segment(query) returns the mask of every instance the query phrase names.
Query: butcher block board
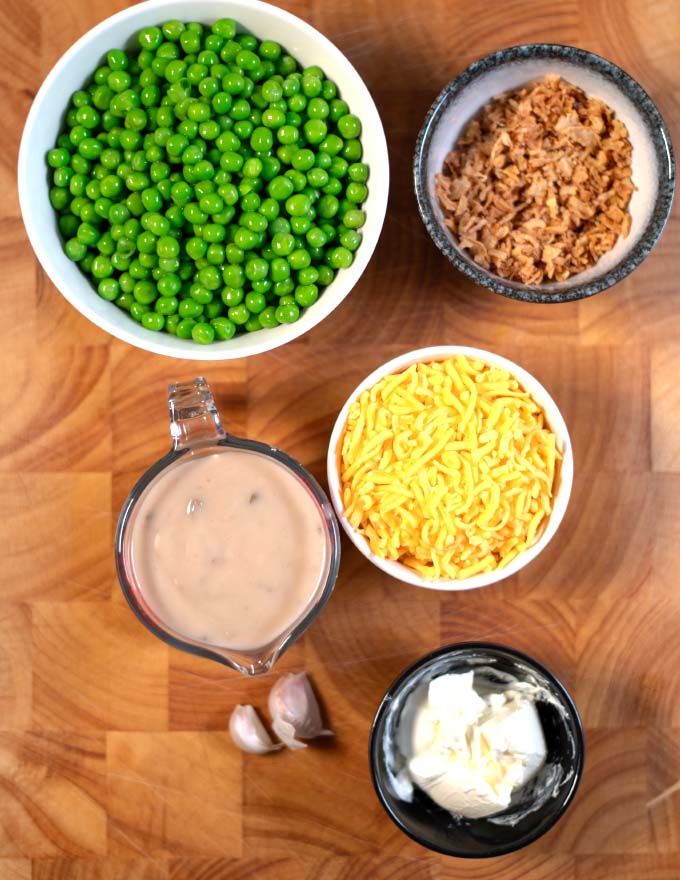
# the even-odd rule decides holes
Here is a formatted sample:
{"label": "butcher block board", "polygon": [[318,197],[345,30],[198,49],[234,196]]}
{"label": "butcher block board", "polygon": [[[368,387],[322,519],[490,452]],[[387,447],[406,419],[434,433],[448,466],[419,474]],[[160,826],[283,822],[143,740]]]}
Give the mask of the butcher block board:
{"label": "butcher block board", "polygon": [[[474,59],[504,46],[540,40],[570,44],[597,52],[625,68],[650,92],[680,143],[680,7],[676,0],[421,0],[284,0],[280,3],[324,32],[353,62],[376,98],[389,143],[392,185],[383,235],[365,276],[339,309],[308,335],[269,354],[221,365],[173,361],[115,342],[69,307],[40,269],[24,234],[16,193],[15,168],[21,130],[32,98],[50,67],[80,34],[127,3],[117,0],[6,0],[0,5],[2,151],[0,161],[0,373],[2,380],[0,567],[0,880],[492,880],[677,880],[680,876],[680,222],[677,209],[653,255],[626,281],[586,302],[549,306],[508,301],[463,279],[434,247],[418,218],[410,176],[414,141],[427,109],[442,86]],[[519,575],[484,590],[452,595],[419,590],[381,575],[346,542],[336,591],[322,615],[268,676],[252,680],[168,647],[145,630],[128,610],[116,582],[112,544],[117,513],[134,480],[170,446],[164,392],[169,381],[206,375],[229,431],[276,444],[303,462],[322,482],[330,428],[348,394],[375,366],[408,349],[447,342],[482,347],[511,358],[536,375],[558,402],[572,434],[576,475],[572,501],[559,533],[541,557]],[[560,823],[527,850],[491,861],[465,862],[431,854],[399,832],[378,804],[368,774],[367,743],[372,717],[387,686],[404,667],[438,645],[469,639],[493,640],[527,651],[550,668],[570,688],[586,725],[587,755],[584,779],[574,803]],[[336,737],[302,751],[255,758],[236,750],[227,734],[228,716],[238,702],[262,708],[277,674],[301,670],[310,673]]]}

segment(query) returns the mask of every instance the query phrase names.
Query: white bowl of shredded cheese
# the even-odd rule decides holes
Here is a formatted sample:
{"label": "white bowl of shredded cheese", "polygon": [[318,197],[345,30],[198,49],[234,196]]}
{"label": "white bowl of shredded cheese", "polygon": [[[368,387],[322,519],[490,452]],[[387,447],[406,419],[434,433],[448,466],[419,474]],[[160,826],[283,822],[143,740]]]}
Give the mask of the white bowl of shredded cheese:
{"label": "white bowl of shredded cheese", "polygon": [[497,354],[464,346],[435,346],[405,353],[376,369],[351,394],[338,416],[330,439],[327,468],[330,497],[341,524],[351,541],[368,560],[392,577],[419,587],[443,590],[465,590],[486,586],[512,576],[538,556],[555,534],[567,508],[573,480],[573,454],[567,427],[557,406],[545,388],[527,371]]}

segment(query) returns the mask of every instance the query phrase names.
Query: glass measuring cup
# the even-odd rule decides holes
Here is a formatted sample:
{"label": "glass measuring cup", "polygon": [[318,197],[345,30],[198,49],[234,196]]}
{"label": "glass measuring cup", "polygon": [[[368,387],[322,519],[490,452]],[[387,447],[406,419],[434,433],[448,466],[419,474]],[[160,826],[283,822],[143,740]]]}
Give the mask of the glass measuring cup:
{"label": "glass measuring cup", "polygon": [[[340,558],[340,544],[338,524],[332,507],[321,487],[308,471],[287,454],[267,444],[233,436],[224,431],[210,388],[204,378],[198,377],[193,382],[169,385],[168,402],[172,443],[171,451],[148,469],[133,488],[120,512],[115,539],[115,554],[119,582],[130,607],[138,618],[154,635],[176,648],[214,660],[244,674],[255,675],[267,672],[282,653],[304,632],[324,606],[331,594],[338,574]],[[326,543],[325,563],[315,590],[301,614],[272,640],[256,649],[243,650],[191,638],[175,629],[161,618],[144,596],[143,585],[139,583],[132,562],[132,538],[140,503],[146,492],[166,475],[170,469],[192,458],[228,451],[237,450],[259,454],[273,459],[285,468],[305,489],[317,507]]]}

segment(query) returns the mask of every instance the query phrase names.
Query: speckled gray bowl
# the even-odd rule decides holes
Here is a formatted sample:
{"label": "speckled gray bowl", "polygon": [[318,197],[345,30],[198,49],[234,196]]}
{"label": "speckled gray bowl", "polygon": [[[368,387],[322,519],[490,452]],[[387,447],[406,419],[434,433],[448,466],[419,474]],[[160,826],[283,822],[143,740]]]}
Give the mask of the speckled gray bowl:
{"label": "speckled gray bowl", "polygon": [[[419,209],[426,228],[439,248],[458,269],[478,283],[502,295],[530,302],[544,303],[565,302],[588,297],[607,289],[627,276],[648,256],[663,231],[671,209],[675,189],[676,167],[670,134],[655,104],[641,86],[619,67],[592,53],[572,47],[552,44],[529,44],[501,50],[473,63],[444,88],[431,107],[418,137],[414,160],[414,180]],[[434,192],[435,175],[442,170],[445,158],[469,121],[492,97],[539,79],[550,73],[556,74],[606,102],[627,126],[632,146],[633,182],[637,188],[630,201],[631,231],[592,267],[561,283],[548,283],[533,287],[503,279],[479,266],[457,243],[455,237],[443,223],[443,213]]]}

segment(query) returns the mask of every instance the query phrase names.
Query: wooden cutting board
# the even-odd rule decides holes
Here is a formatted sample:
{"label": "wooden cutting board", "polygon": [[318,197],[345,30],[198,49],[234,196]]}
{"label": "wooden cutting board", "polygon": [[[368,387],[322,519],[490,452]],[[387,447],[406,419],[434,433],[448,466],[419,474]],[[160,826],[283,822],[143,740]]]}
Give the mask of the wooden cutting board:
{"label": "wooden cutting board", "polygon": [[[43,76],[78,35],[127,3],[121,0],[2,0],[0,19],[3,148],[0,160],[0,367],[3,383],[0,459],[3,505],[0,576],[0,880],[298,880],[491,880],[678,880],[680,867],[680,224],[677,209],[655,253],[630,279],[589,301],[561,306],[524,305],[476,288],[453,270],[430,241],[417,215],[410,174],[413,143],[427,109],[440,88],[472,60],[506,45],[541,40],[572,44],[598,52],[624,67],[652,94],[680,144],[680,7],[676,0],[422,0],[286,0],[282,4],[328,35],[351,58],[376,98],[390,145],[392,188],[382,239],[366,273],[345,303],[317,329],[281,350],[227,365],[170,361],[112,341],[67,304],[39,269],[22,228],[15,186],[15,164],[23,121]],[[572,502],[558,536],[540,559],[515,578],[481,591],[451,596],[418,590],[383,577],[345,543],[341,575],[329,607],[275,671],[308,670],[323,700],[335,740],[298,752],[259,758],[238,753],[225,734],[229,712],[238,701],[264,708],[272,677],[249,680],[164,646],[139,625],[122,600],[113,570],[112,539],[117,512],[132,483],[169,445],[164,393],[169,380],[208,377],[229,430],[280,445],[323,479],[326,444],[338,409],[358,381],[387,358],[412,348],[439,342],[485,347],[522,363],[550,390],[567,420],[575,446],[576,479]],[[368,774],[367,739],[373,714],[385,689],[402,668],[437,645],[460,639],[492,639],[530,652],[562,678],[574,695],[587,729],[586,773],[575,803],[558,826],[525,852],[488,862],[467,863],[430,855],[396,830],[374,797]]]}

